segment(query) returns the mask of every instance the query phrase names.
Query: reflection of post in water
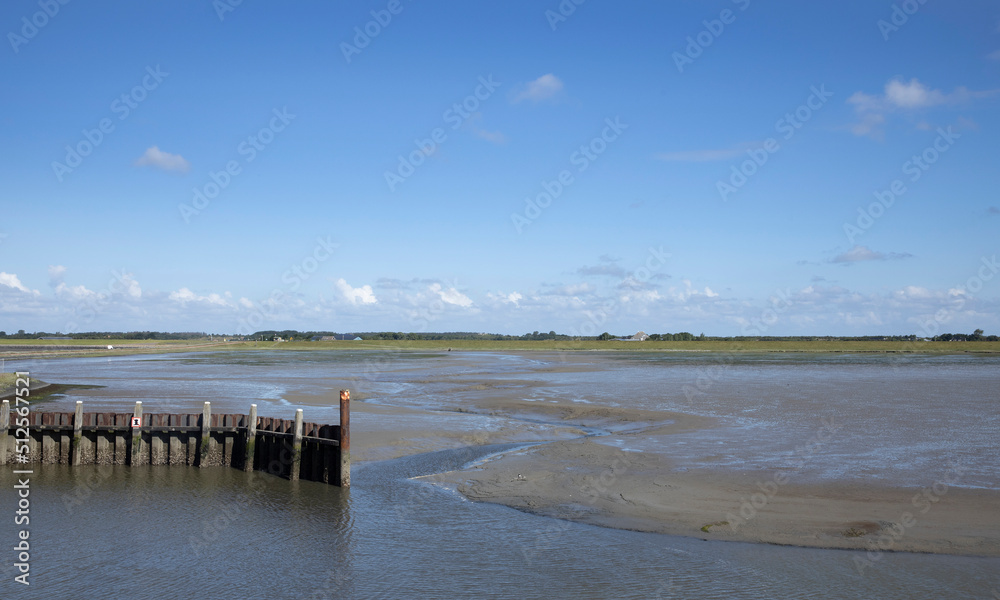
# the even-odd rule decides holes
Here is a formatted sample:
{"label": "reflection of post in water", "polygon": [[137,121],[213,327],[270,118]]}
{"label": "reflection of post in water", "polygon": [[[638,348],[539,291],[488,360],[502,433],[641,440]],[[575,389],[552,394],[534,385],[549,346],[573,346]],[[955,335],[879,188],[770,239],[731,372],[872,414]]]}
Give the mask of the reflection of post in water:
{"label": "reflection of post in water", "polygon": [[[28,435],[31,451],[28,458],[30,463],[81,465],[149,465],[226,466],[248,471],[263,471],[293,480],[303,479],[348,487],[350,482],[349,390],[341,390],[340,395],[340,425],[326,425],[304,422],[302,409],[298,409],[293,420],[257,416],[256,405],[251,405],[249,414],[212,414],[210,402],[205,402],[201,414],[143,414],[142,401],[137,402],[133,413],[84,413],[81,401],[77,402],[74,412],[67,413],[35,411],[29,415]],[[0,426],[0,465],[13,461],[14,423],[8,417]],[[10,415],[9,400],[3,400],[0,415]]]}

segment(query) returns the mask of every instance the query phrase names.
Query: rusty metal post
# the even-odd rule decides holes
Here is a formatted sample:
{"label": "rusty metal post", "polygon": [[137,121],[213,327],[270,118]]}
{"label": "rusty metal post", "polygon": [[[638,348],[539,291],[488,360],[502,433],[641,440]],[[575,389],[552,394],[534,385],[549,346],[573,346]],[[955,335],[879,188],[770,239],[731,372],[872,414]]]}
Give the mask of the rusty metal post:
{"label": "rusty metal post", "polygon": [[81,464],[83,438],[82,434],[83,418],[83,412],[82,401],[77,400],[75,407],[73,436],[71,444],[71,465],[76,466]]}
{"label": "rusty metal post", "polygon": [[292,448],[292,459],[290,467],[289,478],[292,482],[298,480],[300,475],[302,446],[303,432],[303,409],[296,409],[294,420],[294,426]]}
{"label": "rusty metal post", "polygon": [[247,472],[252,472],[254,467],[255,453],[256,432],[257,424],[257,404],[251,404],[247,427],[244,470]]}
{"label": "rusty metal post", "polygon": [[339,485],[342,487],[350,487],[350,465],[351,461],[350,454],[350,390],[340,390],[340,416],[339,439],[339,453],[340,457],[339,474]]}

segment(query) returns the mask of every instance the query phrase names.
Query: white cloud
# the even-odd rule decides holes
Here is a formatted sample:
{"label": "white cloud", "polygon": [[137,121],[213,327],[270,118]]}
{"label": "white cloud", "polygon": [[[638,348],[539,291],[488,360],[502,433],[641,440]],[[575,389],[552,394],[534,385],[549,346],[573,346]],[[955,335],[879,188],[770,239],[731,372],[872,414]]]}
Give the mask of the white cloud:
{"label": "white cloud", "polygon": [[186,287],[182,287],[181,289],[170,293],[168,299],[182,304],[193,303],[202,303],[219,306],[233,306],[225,298],[217,293],[212,293],[206,296],[196,294]]}
{"label": "white cloud", "polygon": [[694,287],[691,280],[685,279],[680,281],[684,285],[684,289],[679,289],[673,286],[668,289],[668,294],[675,300],[683,303],[693,299],[699,299],[703,298],[712,299],[717,298],[719,295],[706,286],[703,290],[699,290]]}
{"label": "white cloud", "polygon": [[370,285],[366,285],[356,288],[351,287],[342,277],[335,282],[335,286],[348,301],[355,305],[362,304],[376,304],[378,301]]}
{"label": "white cloud", "polygon": [[847,99],[847,103],[854,107],[857,120],[850,128],[855,135],[877,137],[881,136],[881,127],[885,122],[888,114],[897,111],[913,111],[948,105],[955,105],[996,95],[1000,90],[972,91],[962,85],[949,94],[937,89],[932,89],[915,78],[905,81],[900,78],[890,79],[885,85],[883,93],[874,95],[859,91],[854,93]]}
{"label": "white cloud", "polygon": [[96,298],[98,294],[82,285],[74,286],[69,286],[61,281],[55,288],[55,293],[59,298],[75,302],[84,302]]}
{"label": "white cloud", "polygon": [[520,301],[524,299],[524,296],[517,291],[507,294],[500,292],[497,293],[489,292],[486,295],[489,300],[494,302],[498,302],[501,304],[511,304],[516,308],[520,308]]}
{"label": "white cloud", "polygon": [[627,276],[627,271],[622,267],[616,264],[609,263],[592,266],[585,266],[581,267],[577,270],[577,274],[584,276],[609,276],[618,278]]}
{"label": "white cloud", "polygon": [[589,283],[583,282],[581,283],[564,285],[556,287],[549,292],[550,294],[564,296],[577,296],[592,293],[595,289],[595,287]]}
{"label": "white cloud", "polygon": [[702,150],[667,152],[654,155],[656,159],[669,162],[708,162],[732,159],[743,154],[751,146],[746,144],[731,148]]}
{"label": "white cloud", "polygon": [[522,86],[518,92],[517,91],[511,100],[516,103],[527,100],[537,102],[554,98],[559,92],[563,90],[563,82],[553,74],[549,73],[538,78]]}
{"label": "white cloud", "polygon": [[152,166],[166,171],[187,172],[190,168],[190,163],[180,155],[167,153],[162,151],[156,146],[152,146],[146,150],[144,154],[133,163],[137,166]]}
{"label": "white cloud", "polygon": [[856,262],[890,260],[900,259],[912,257],[910,253],[885,253],[874,251],[865,246],[857,245],[830,260],[834,263],[850,264]]}
{"label": "white cloud", "polygon": [[138,282],[133,278],[131,274],[125,274],[119,277],[118,282],[119,284],[123,284],[125,288],[124,293],[134,299],[141,298],[142,294],[141,288]]}
{"label": "white cloud", "polygon": [[57,284],[62,281],[66,271],[67,270],[65,266],[57,265],[50,265],[48,268],[48,272],[50,280],[52,284]]}
{"label": "white cloud", "polygon": [[475,129],[474,134],[480,138],[495,144],[504,144],[507,140],[506,136],[501,132],[492,132],[481,129]]}
{"label": "white cloud", "polygon": [[0,272],[0,284],[17,290],[23,292],[36,295],[41,294],[36,290],[31,290],[22,284],[17,275],[4,272]]}
{"label": "white cloud", "polygon": [[434,283],[429,286],[430,291],[437,295],[443,302],[465,308],[472,306],[473,302],[469,297],[463,294],[453,287],[446,289],[443,288],[440,283]]}
{"label": "white cloud", "polygon": [[645,290],[633,291],[621,295],[620,300],[624,303],[649,303],[654,302],[662,298],[658,290],[652,289],[654,290]]}
{"label": "white cloud", "polygon": [[892,106],[903,108],[921,108],[939,105],[968,96],[968,90],[960,88],[953,94],[951,99],[939,90],[932,90],[914,78],[907,83],[897,79],[891,80],[885,85],[885,100]]}
{"label": "white cloud", "polygon": [[502,296],[503,301],[514,305],[519,307],[519,301],[523,299],[523,296],[518,292],[513,292],[505,296]]}

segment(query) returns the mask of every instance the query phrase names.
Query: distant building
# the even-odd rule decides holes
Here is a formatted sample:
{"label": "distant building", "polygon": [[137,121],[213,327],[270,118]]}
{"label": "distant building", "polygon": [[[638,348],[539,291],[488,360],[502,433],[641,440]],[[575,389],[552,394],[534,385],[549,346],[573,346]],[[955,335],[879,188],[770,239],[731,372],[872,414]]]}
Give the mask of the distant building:
{"label": "distant building", "polygon": [[337,334],[329,336],[314,336],[311,341],[362,341],[362,338],[352,334]]}
{"label": "distant building", "polygon": [[645,341],[650,337],[642,331],[640,331],[630,337],[621,338],[617,341]]}

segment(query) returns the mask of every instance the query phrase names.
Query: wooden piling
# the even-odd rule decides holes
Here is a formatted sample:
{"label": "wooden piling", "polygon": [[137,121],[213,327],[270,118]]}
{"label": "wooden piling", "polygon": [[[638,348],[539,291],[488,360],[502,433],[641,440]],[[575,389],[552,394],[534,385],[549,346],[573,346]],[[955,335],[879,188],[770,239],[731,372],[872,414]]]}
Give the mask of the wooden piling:
{"label": "wooden piling", "polygon": [[[43,436],[41,440],[41,462],[44,464],[58,464],[56,445],[56,436],[53,435],[49,436]],[[41,413],[42,418],[41,422],[43,426],[54,426],[52,413]]]}
{"label": "wooden piling", "polygon": [[292,458],[289,476],[290,480],[295,481],[299,479],[301,466],[302,454],[303,422],[303,413],[302,409],[296,409],[294,421],[294,425],[292,447]]}
{"label": "wooden piling", "polygon": [[[77,403],[74,412],[34,411],[30,416],[27,459],[29,463],[77,465],[95,464],[100,465],[116,464],[134,466],[153,464],[189,465],[202,467],[217,466],[266,471],[291,480],[307,480],[349,486],[349,391],[342,392],[341,413],[344,426],[304,423],[302,411],[297,409],[294,420],[257,416],[257,405],[251,406],[250,415],[212,414],[209,402],[201,414],[143,414],[142,402],[137,402],[133,413],[86,413],[81,402]],[[18,422],[11,417],[10,401],[0,405],[0,465],[14,462],[11,455]],[[341,452],[340,443],[345,444],[345,452]],[[131,427],[134,419],[140,427]]]}
{"label": "wooden piling", "polygon": [[[165,447],[163,434],[157,432],[151,431],[150,438],[150,465],[159,465],[168,464],[169,460],[169,454]],[[164,415],[149,415],[150,427],[164,426]]]}
{"label": "wooden piling", "polygon": [[205,401],[203,409],[201,427],[201,436],[200,440],[198,466],[203,467],[208,466],[208,457],[211,438],[211,407],[210,402]]}
{"label": "wooden piling", "polygon": [[350,390],[340,390],[340,416],[339,439],[339,456],[340,460],[338,484],[342,487],[349,487],[350,485],[350,413]]}
{"label": "wooden piling", "polygon": [[257,404],[251,404],[247,425],[244,459],[244,470],[248,472],[254,470],[256,437],[257,433]]}
{"label": "wooden piling", "polygon": [[[132,466],[136,466],[140,463],[141,457],[142,443],[141,428],[131,427],[131,450],[128,464]],[[141,426],[142,414],[142,401],[137,401],[133,413],[133,419],[138,417]]]}
{"label": "wooden piling", "polygon": [[80,465],[82,460],[83,440],[82,432],[83,422],[83,410],[82,401],[76,401],[73,425],[73,435],[71,449],[71,464],[74,466]]}

